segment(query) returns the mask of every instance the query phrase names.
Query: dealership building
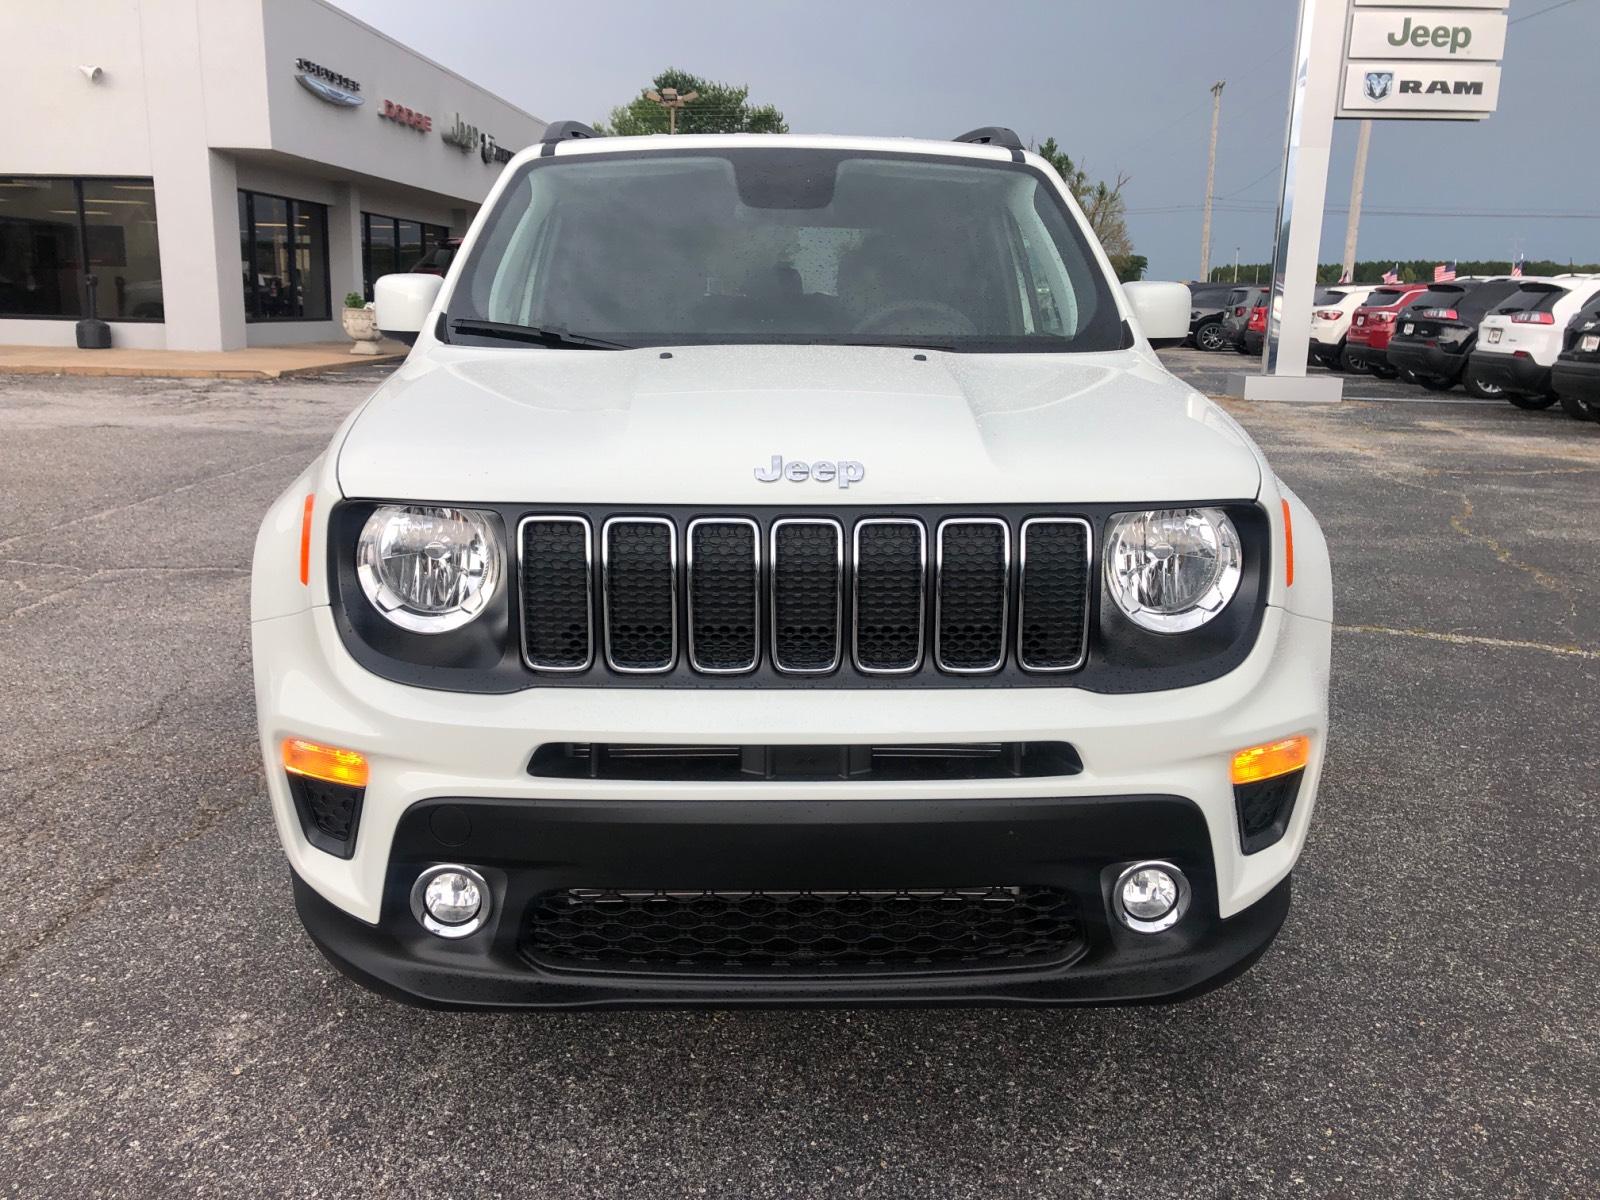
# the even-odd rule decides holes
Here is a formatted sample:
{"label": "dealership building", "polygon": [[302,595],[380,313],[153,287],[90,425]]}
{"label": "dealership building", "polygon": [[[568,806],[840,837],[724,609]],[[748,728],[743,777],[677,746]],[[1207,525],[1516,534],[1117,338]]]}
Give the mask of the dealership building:
{"label": "dealership building", "polygon": [[339,339],[339,311],[348,292],[370,294],[375,276],[410,269],[467,226],[510,154],[539,139],[544,122],[319,0],[74,0],[70,3],[0,3],[0,43],[12,48],[0,86],[6,129],[0,137],[0,344],[73,345],[76,321],[89,314],[91,276],[97,316],[111,323],[113,346],[207,351]]}

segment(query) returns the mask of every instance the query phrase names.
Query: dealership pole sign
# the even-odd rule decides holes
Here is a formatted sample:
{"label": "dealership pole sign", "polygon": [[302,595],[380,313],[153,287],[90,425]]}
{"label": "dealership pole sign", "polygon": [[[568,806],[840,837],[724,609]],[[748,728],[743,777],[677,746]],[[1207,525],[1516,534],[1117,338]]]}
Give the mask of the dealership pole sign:
{"label": "dealership pole sign", "polygon": [[1415,0],[1397,5],[1396,0],[1351,0],[1346,30],[1338,117],[1349,119],[1481,120],[1496,110],[1508,21],[1504,0]]}

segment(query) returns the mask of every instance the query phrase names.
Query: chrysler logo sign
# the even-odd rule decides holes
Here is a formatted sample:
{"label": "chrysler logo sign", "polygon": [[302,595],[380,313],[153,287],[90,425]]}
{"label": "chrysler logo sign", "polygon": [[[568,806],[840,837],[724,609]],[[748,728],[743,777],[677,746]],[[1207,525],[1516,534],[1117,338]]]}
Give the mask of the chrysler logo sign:
{"label": "chrysler logo sign", "polygon": [[360,82],[304,58],[298,58],[295,64],[295,78],[304,88],[326,102],[343,107],[356,107],[364,104],[364,98],[360,94]]}

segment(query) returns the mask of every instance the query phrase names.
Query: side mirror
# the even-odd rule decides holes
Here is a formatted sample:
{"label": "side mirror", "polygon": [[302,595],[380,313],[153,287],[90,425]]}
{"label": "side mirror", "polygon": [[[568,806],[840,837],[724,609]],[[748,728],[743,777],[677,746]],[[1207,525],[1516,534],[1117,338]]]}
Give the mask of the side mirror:
{"label": "side mirror", "polygon": [[385,336],[413,346],[435,303],[444,281],[440,276],[418,273],[384,275],[374,284],[374,307],[378,329]]}
{"label": "side mirror", "polygon": [[1185,285],[1173,282],[1135,281],[1123,284],[1123,290],[1139,329],[1154,347],[1180,345],[1190,334],[1191,293]]}

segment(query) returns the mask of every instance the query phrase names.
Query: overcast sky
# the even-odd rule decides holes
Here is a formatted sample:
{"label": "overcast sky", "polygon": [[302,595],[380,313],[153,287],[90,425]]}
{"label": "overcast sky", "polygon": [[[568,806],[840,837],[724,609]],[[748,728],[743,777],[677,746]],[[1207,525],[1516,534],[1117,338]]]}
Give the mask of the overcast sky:
{"label": "overcast sky", "polygon": [[[672,65],[708,78],[750,84],[752,101],[776,103],[795,132],[947,137],[983,123],[1013,126],[1029,143],[1053,136],[1096,176],[1131,175],[1126,192],[1135,249],[1150,258],[1150,278],[1190,278],[1197,274],[1211,83],[1226,79],[1218,158],[1212,263],[1268,258],[1284,131],[1296,4],[1291,0],[1118,0],[742,0],[589,0],[577,5],[539,0],[333,0],[352,14],[544,119],[598,120],[640,91],[658,70]],[[1600,153],[1595,149],[1595,79],[1600,50],[1600,0],[1513,0],[1499,112],[1484,123],[1375,122],[1358,254],[1360,258],[1509,258],[1518,247],[1530,258],[1600,262]],[[1357,125],[1340,121],[1335,138],[1327,205],[1346,208]],[[1321,260],[1341,258],[1345,215],[1327,214]],[[1584,220],[1539,217],[1549,213],[1585,214]]]}

